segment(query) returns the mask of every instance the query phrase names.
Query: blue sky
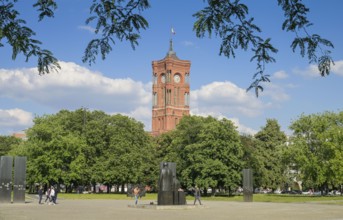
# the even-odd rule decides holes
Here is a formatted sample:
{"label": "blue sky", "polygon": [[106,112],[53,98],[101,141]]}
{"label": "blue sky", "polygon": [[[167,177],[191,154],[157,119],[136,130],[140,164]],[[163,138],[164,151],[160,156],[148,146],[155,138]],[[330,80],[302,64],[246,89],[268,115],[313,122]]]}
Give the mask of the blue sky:
{"label": "blue sky", "polygon": [[272,44],[280,50],[275,56],[277,62],[267,66],[267,73],[271,75],[272,82],[265,85],[265,91],[256,99],[254,92],[244,92],[252,81],[252,75],[255,71],[255,63],[250,62],[251,52],[237,51],[236,59],[229,59],[219,55],[220,41],[216,36],[200,39],[196,37],[192,27],[195,19],[192,15],[204,6],[203,0],[150,0],[151,8],[142,13],[149,22],[149,28],[142,32],[138,47],[134,51],[128,42],[117,42],[109,56],[104,61],[99,58],[92,66],[82,63],[83,52],[88,42],[97,36],[92,32],[94,24],[86,26],[85,21],[89,14],[89,4],[93,1],[77,0],[59,0],[55,18],[38,22],[38,13],[31,7],[32,1],[20,1],[17,6],[22,18],[27,20],[27,24],[37,33],[36,38],[43,42],[43,47],[51,50],[60,61],[62,68],[59,72],[38,77],[36,66],[36,58],[31,58],[28,63],[20,54],[15,61],[11,60],[11,48],[7,46],[0,48],[0,135],[9,135],[15,132],[19,132],[33,125],[32,120],[35,116],[55,113],[63,109],[74,110],[83,107],[93,110],[102,110],[109,114],[122,113],[144,123],[147,131],[151,130],[151,89],[152,61],[161,59],[165,56],[169,46],[170,30],[173,26],[177,34],[173,38],[175,50],[179,59],[191,60],[191,114],[207,116],[225,117],[234,121],[240,132],[253,134],[265,125],[267,118],[276,118],[284,131],[289,134],[288,126],[302,114],[320,113],[326,111],[341,111],[343,102],[341,95],[343,91],[343,45],[342,14],[343,0],[319,1],[304,1],[310,9],[309,18],[314,25],[308,29],[310,33],[318,33],[321,37],[331,40],[335,47],[332,54],[336,64],[328,77],[320,77],[315,66],[309,65],[308,60],[291,51],[290,46],[294,34],[282,31],[283,14],[276,0],[254,1],[242,1],[249,6],[250,15],[255,17],[255,22],[263,30],[262,37],[272,37]]}

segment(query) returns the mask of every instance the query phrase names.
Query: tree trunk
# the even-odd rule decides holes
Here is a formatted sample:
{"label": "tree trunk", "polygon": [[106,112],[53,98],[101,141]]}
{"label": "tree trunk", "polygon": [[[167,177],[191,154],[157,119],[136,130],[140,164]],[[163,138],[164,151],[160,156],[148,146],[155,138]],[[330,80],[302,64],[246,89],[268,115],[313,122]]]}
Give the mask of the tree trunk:
{"label": "tree trunk", "polygon": [[109,194],[110,193],[111,185],[109,184],[105,185],[107,186],[107,194]]}
{"label": "tree trunk", "polygon": [[[207,190],[204,186],[203,190],[204,194],[203,192],[204,196],[207,196],[208,195]],[[200,187],[200,189],[201,189],[201,188]]]}
{"label": "tree trunk", "polygon": [[92,183],[93,189],[93,193],[96,193],[96,184],[94,183]]}
{"label": "tree trunk", "polygon": [[[72,185],[67,185],[69,186],[66,186],[65,192],[68,193],[72,193],[73,189]],[[78,189],[77,190],[78,192]]]}
{"label": "tree trunk", "polygon": [[33,188],[34,188],[32,183],[29,187],[29,193],[33,193]]}
{"label": "tree trunk", "polygon": [[216,194],[216,188],[212,187],[211,190],[212,188],[211,195],[211,196],[215,196]]}
{"label": "tree trunk", "polygon": [[[59,182],[57,185],[56,194],[59,193],[61,188]],[[57,197],[57,196],[56,195],[56,197]]]}
{"label": "tree trunk", "polygon": [[125,193],[125,189],[123,188],[125,188],[125,184],[123,183],[121,187],[121,193],[124,194]]}

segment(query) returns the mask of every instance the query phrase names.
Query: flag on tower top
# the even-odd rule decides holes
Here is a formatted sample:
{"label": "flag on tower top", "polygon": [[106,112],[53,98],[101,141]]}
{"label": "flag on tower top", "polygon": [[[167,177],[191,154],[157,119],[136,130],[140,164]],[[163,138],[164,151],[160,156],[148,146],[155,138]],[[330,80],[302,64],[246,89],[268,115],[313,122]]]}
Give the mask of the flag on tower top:
{"label": "flag on tower top", "polygon": [[176,33],[173,27],[171,28],[171,32],[174,36]]}

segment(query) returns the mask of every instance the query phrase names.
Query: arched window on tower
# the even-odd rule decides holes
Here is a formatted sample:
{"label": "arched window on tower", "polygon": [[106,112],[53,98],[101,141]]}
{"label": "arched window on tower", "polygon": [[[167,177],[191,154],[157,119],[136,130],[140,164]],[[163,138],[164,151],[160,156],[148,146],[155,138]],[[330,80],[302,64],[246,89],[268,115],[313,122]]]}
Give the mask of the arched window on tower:
{"label": "arched window on tower", "polygon": [[170,105],[172,100],[172,94],[171,89],[168,89],[167,92],[167,104]]}
{"label": "arched window on tower", "polygon": [[160,75],[160,79],[161,83],[165,83],[166,81],[166,75],[167,74],[163,73]]}
{"label": "arched window on tower", "polygon": [[170,83],[171,81],[171,70],[167,70],[167,82]]}
{"label": "arched window on tower", "polygon": [[157,84],[157,73],[154,73],[153,76],[153,84]]}
{"label": "arched window on tower", "polygon": [[185,83],[188,84],[189,84],[190,78],[189,73],[186,73],[185,76]]}
{"label": "arched window on tower", "polygon": [[186,92],[184,95],[184,100],[185,106],[189,106],[190,98],[189,93]]}
{"label": "arched window on tower", "polygon": [[160,121],[161,125],[160,123],[160,127],[163,131],[164,129],[164,119],[163,117]]}
{"label": "arched window on tower", "polygon": [[157,93],[155,91],[153,94],[153,106],[157,106],[157,99],[158,101],[157,97]]}
{"label": "arched window on tower", "polygon": [[179,87],[174,87],[174,105],[177,106],[179,105]]}

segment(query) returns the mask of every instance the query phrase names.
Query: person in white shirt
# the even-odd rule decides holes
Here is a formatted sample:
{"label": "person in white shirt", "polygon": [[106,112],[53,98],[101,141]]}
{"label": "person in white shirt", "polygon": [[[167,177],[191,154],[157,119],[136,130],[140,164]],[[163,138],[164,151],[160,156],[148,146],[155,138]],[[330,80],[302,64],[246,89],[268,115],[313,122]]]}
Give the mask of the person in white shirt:
{"label": "person in white shirt", "polygon": [[51,186],[50,196],[51,200],[50,198],[50,203],[48,204],[52,205],[50,204],[56,205],[56,201],[55,190],[53,186]]}

